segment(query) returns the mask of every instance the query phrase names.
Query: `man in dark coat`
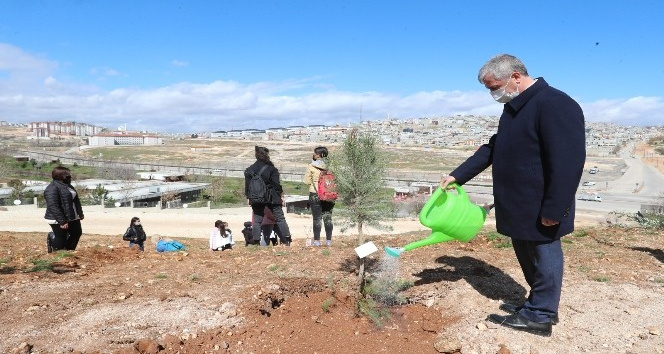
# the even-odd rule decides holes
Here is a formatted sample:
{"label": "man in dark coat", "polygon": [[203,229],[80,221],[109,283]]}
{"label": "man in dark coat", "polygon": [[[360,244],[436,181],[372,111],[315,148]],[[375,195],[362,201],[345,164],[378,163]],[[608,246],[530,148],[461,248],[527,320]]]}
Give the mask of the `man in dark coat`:
{"label": "man in dark coat", "polygon": [[504,303],[499,308],[512,314],[506,316],[491,314],[487,320],[515,329],[547,336],[551,335],[552,325],[557,323],[563,272],[563,256],[560,238],[574,230],[575,196],[585,161],[585,133],[583,112],[577,102],[564,93],[552,87],[542,78],[531,78],[522,62],[514,56],[503,54],[490,59],[480,70],[478,78],[490,91],[494,99],[504,105],[497,133],[473,155],[441,181],[441,187],[445,188],[452,182],[464,184],[491,165],[492,167],[496,225],[498,233],[511,237],[514,250],[530,290],[527,300],[521,305]]}

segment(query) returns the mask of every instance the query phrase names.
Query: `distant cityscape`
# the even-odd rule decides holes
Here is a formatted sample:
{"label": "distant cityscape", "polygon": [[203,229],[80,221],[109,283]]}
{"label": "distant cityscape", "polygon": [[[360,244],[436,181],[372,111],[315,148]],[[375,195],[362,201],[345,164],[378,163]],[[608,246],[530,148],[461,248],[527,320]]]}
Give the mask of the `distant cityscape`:
{"label": "distant cityscape", "polygon": [[[469,147],[483,145],[498,129],[498,116],[467,116],[407,119],[389,119],[378,121],[364,121],[355,124],[327,126],[319,125],[279,127],[266,129],[249,129],[206,132],[194,134],[163,134],[133,131],[127,130],[126,125],[114,130],[84,123],[58,121],[50,122],[33,122],[26,124],[15,124],[0,120],[0,126],[11,126],[26,127],[26,139],[63,139],[78,138],[82,140],[80,145],[99,146],[138,145],[163,145],[162,137],[177,138],[196,138],[271,141],[285,141],[333,143],[341,142],[349,129],[358,129],[376,134],[385,145],[394,146],[404,146]],[[586,123],[586,143],[589,148],[603,148],[617,146],[626,141],[633,140],[645,140],[657,136],[664,136],[664,125],[656,126],[626,126],[609,123]]]}

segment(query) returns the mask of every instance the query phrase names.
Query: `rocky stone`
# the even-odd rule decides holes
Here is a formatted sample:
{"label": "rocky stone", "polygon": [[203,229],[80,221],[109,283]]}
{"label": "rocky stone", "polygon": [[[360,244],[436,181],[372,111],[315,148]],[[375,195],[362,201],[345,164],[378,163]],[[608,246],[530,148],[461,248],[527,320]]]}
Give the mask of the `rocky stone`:
{"label": "rocky stone", "polygon": [[449,338],[442,338],[437,340],[434,344],[434,348],[440,353],[444,353],[451,354],[458,352],[460,352],[462,348],[461,344],[458,340]]}
{"label": "rocky stone", "polygon": [[144,340],[140,340],[134,343],[134,347],[136,351],[137,351],[141,354],[157,354],[161,349],[162,351],[163,347],[153,340],[146,339]]}
{"label": "rocky stone", "polygon": [[226,302],[220,307],[219,311],[223,316],[227,318],[230,317],[235,317],[237,314],[237,308],[235,304],[230,302]]}
{"label": "rocky stone", "polygon": [[180,338],[174,335],[170,334],[164,336],[163,341],[163,347],[171,349],[175,347],[179,348],[183,343]]}
{"label": "rocky stone", "polygon": [[33,345],[30,344],[26,342],[22,342],[15,350],[14,353],[17,354],[28,354],[32,352]]}
{"label": "rocky stone", "polygon": [[511,354],[511,351],[503,344],[502,343],[499,347],[499,351],[498,349],[497,354]]}

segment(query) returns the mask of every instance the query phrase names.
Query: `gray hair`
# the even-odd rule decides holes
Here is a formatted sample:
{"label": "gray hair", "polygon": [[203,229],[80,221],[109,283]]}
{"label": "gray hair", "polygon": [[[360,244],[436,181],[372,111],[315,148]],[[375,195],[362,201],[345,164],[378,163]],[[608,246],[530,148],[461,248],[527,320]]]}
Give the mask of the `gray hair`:
{"label": "gray hair", "polygon": [[529,76],[526,68],[522,61],[514,56],[507,54],[499,54],[486,62],[479,71],[478,78],[479,82],[483,84],[483,80],[487,75],[492,74],[495,79],[500,80],[509,78],[515,71],[525,76]]}

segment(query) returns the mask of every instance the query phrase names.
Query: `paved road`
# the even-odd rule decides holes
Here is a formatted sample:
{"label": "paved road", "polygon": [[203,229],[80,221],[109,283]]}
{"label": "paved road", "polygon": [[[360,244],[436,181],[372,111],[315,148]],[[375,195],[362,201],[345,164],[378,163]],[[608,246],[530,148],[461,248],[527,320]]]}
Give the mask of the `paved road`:
{"label": "paved road", "polygon": [[625,149],[622,149],[620,155],[623,159],[627,167],[624,173],[621,177],[608,183],[608,189],[602,193],[603,201],[601,202],[579,201],[577,205],[581,208],[587,208],[592,210],[609,212],[612,211],[635,212],[639,210],[642,204],[658,204],[662,202],[664,197],[664,175],[654,167],[646,164],[637,156],[633,152],[634,145],[632,145]]}

